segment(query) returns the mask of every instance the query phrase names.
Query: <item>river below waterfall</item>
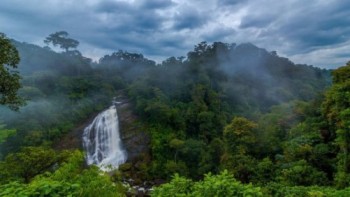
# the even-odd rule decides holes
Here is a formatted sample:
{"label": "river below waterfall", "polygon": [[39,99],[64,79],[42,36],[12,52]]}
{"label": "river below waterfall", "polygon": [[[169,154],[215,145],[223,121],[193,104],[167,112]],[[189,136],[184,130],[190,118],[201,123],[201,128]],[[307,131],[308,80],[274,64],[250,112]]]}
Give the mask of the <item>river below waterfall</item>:
{"label": "river below waterfall", "polygon": [[113,105],[107,109],[96,116],[92,123],[84,129],[83,138],[83,146],[86,152],[86,160],[88,165],[95,164],[100,167],[100,169],[105,171],[109,171],[116,168],[121,164],[125,163],[127,159],[127,154],[123,147],[122,142],[119,131],[119,124],[117,110],[116,106]]}

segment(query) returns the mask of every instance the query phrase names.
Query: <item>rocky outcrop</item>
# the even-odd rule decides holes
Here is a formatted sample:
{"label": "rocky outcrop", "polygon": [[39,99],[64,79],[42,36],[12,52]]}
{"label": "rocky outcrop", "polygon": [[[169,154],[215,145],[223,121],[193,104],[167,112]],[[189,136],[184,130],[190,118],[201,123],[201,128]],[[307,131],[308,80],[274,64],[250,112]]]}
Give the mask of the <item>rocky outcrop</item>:
{"label": "rocky outcrop", "polygon": [[98,114],[100,112],[95,112],[97,113],[92,114],[88,119],[83,121],[72,130],[66,134],[64,135],[59,139],[54,141],[53,144],[53,148],[56,150],[65,150],[70,149],[68,150],[77,149],[83,150],[83,145],[82,138],[85,127],[87,127],[94,119]]}
{"label": "rocky outcrop", "polygon": [[119,96],[116,98],[117,104],[118,113],[120,132],[123,143],[123,145],[127,152],[128,157],[127,162],[136,163],[141,160],[145,160],[145,158],[149,153],[149,149],[150,139],[144,127],[133,112],[131,102],[124,96]]}
{"label": "rocky outcrop", "polygon": [[[119,93],[116,98],[118,115],[119,121],[120,133],[122,140],[123,145],[127,153],[127,162],[131,163],[134,165],[139,165],[137,164],[146,160],[149,160],[149,149],[150,139],[144,127],[137,117],[133,112],[132,105],[128,99],[123,93]],[[82,142],[82,138],[84,130],[94,119],[98,114],[99,112],[91,115],[87,120],[83,121],[75,128],[70,132],[69,132],[53,143],[53,147],[57,150],[72,149],[79,149],[83,150]]]}

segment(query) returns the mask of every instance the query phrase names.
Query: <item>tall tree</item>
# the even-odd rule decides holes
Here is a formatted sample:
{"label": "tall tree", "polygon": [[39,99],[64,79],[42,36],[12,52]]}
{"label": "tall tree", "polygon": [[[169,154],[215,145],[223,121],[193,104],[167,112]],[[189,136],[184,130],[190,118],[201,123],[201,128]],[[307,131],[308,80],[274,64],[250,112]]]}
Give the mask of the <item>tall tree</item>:
{"label": "tall tree", "polygon": [[350,62],[348,62],[346,66],[341,67],[333,71],[333,84],[330,89],[326,93],[326,97],[323,103],[323,113],[327,120],[331,131],[336,135],[335,143],[339,148],[337,168],[337,173],[335,177],[336,185],[341,188],[345,187],[350,185],[350,80],[349,76],[350,70]]}
{"label": "tall tree", "polygon": [[50,43],[54,46],[58,46],[63,49],[64,49],[67,53],[70,48],[76,48],[79,44],[79,42],[78,41],[68,37],[69,34],[65,31],[60,31],[49,35],[44,41],[45,44],[50,44]]}
{"label": "tall tree", "polygon": [[252,147],[252,145],[256,142],[255,131],[256,127],[257,129],[257,124],[245,118],[241,117],[234,117],[231,122],[231,123],[227,125],[224,129],[224,138],[227,144],[228,148],[228,150],[232,153],[242,153],[244,154],[249,151]]}
{"label": "tall tree", "polygon": [[21,87],[19,74],[17,70],[17,64],[19,63],[20,59],[17,49],[12,45],[11,40],[7,38],[5,34],[0,33],[0,104],[5,105],[14,110],[18,110],[20,106],[24,104],[23,99],[18,96],[17,92]]}

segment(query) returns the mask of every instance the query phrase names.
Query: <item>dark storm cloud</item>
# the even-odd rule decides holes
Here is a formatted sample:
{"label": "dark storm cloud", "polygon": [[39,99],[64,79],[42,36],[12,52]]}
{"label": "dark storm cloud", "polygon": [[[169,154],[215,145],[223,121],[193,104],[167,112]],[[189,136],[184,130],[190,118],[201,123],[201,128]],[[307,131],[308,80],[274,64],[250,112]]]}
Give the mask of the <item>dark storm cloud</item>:
{"label": "dark storm cloud", "polygon": [[[163,53],[161,42],[162,38],[166,37],[167,32],[164,32],[164,35],[158,35],[163,32],[162,29],[162,24],[167,20],[158,13],[157,14],[157,9],[168,7],[175,5],[170,1],[152,1],[152,4],[146,5],[144,1],[139,4],[132,4],[125,2],[108,1],[100,3],[96,6],[96,10],[101,17],[101,23],[105,23],[106,25],[103,30],[99,34],[98,39],[90,41],[92,45],[98,45],[109,50],[123,49],[146,54],[146,55],[159,56],[165,56],[170,54]],[[177,40],[168,40],[168,45],[179,41]],[[142,7],[142,11],[140,11],[140,7]]]}
{"label": "dark storm cloud", "polygon": [[[315,47],[319,47],[342,43],[348,40],[350,35],[350,29],[348,26],[350,23],[350,13],[348,10],[344,10],[342,6],[349,6],[345,5],[332,6],[327,4],[322,6],[313,6],[307,8],[303,9],[294,16],[289,22],[285,21],[280,25],[280,29],[278,31],[288,39],[298,44],[298,49],[304,48],[306,51],[310,50]],[[308,8],[311,10],[308,12]]]}
{"label": "dark storm cloud", "polygon": [[245,2],[246,1],[238,0],[218,0],[218,5],[223,6],[228,6],[237,5]]}
{"label": "dark storm cloud", "polygon": [[215,28],[204,35],[203,36],[204,40],[210,42],[220,41],[224,41],[231,42],[224,39],[227,38],[228,36],[232,36],[236,33],[234,29],[233,28],[223,27],[218,27],[216,28]]}
{"label": "dark storm cloud", "polygon": [[16,40],[43,44],[42,40],[50,33],[61,30],[69,32],[71,37],[80,41],[81,45],[79,50],[97,59],[103,55],[121,49],[142,53],[160,61],[170,56],[176,56],[185,55],[195,44],[205,40],[210,42],[221,41],[231,43],[250,42],[270,50],[277,50],[279,54],[285,55],[294,61],[320,66],[344,64],[350,58],[344,50],[350,50],[350,5],[349,1],[333,0],[324,1],[320,0],[301,1],[289,0],[282,1],[274,0],[195,0],[191,1],[179,0],[50,0],[32,0],[28,1],[18,0],[2,0],[0,7],[0,30]]}
{"label": "dark storm cloud", "polygon": [[[309,1],[286,1],[280,2],[271,0],[267,0],[260,3],[246,5],[247,12],[242,18],[239,29],[243,31],[254,31],[258,32],[255,39],[259,43],[268,47],[268,45],[275,47],[284,54],[291,56],[300,56],[330,47],[331,48],[341,45],[349,41],[350,37],[350,9],[349,11],[350,2],[340,1],[319,1],[315,0]],[[318,66],[323,66],[322,62],[317,62]],[[311,60],[304,63],[315,63]]]}
{"label": "dark storm cloud", "polygon": [[346,52],[342,53],[339,53],[335,55],[335,57],[340,58],[349,58],[350,54],[350,52]]}
{"label": "dark storm cloud", "polygon": [[176,14],[173,20],[174,20],[174,29],[179,29],[177,30],[186,29],[191,29],[198,28],[204,25],[209,19],[208,15],[206,14],[202,14],[197,10],[194,8],[185,8],[187,9],[183,10]]}
{"label": "dark storm cloud", "polygon": [[277,15],[275,16],[268,14],[267,14],[263,16],[259,16],[249,15],[243,18],[241,24],[240,23],[240,28],[262,28],[267,26],[276,19]]}
{"label": "dark storm cloud", "polygon": [[141,0],[142,4],[141,4],[143,8],[148,9],[158,9],[167,8],[172,6],[176,4],[173,1],[169,0]]}
{"label": "dark storm cloud", "polygon": [[103,17],[102,22],[105,22],[105,27],[107,28],[107,32],[110,27],[113,27],[118,31],[114,33],[125,33],[137,31],[138,32],[144,32],[148,30],[155,30],[161,28],[161,25],[164,20],[164,18],[159,15],[154,9],[158,6],[165,6],[157,4],[147,7],[148,9],[145,8],[141,11],[138,5],[134,5],[129,3],[123,2],[108,1],[98,4],[96,10],[98,14]]}
{"label": "dark storm cloud", "polygon": [[127,12],[132,11],[134,10],[132,5],[126,2],[108,1],[103,1],[103,2],[96,4],[94,9],[99,13],[111,13],[122,12]]}

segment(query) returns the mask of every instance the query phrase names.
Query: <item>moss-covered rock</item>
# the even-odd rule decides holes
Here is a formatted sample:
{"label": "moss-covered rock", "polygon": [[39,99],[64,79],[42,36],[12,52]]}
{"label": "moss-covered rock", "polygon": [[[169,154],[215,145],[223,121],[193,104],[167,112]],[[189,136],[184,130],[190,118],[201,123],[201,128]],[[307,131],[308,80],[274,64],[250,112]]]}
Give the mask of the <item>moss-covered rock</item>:
{"label": "moss-covered rock", "polygon": [[123,163],[125,164],[121,164],[118,169],[122,172],[130,171],[132,167],[132,164],[130,163]]}

